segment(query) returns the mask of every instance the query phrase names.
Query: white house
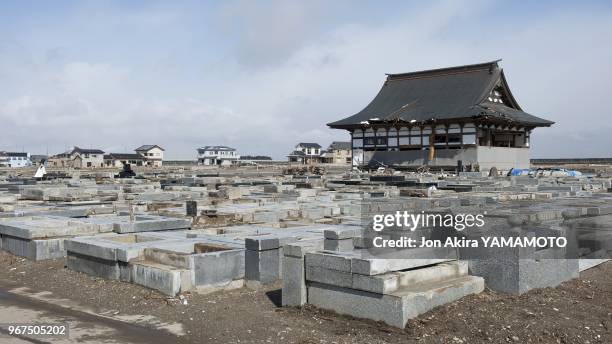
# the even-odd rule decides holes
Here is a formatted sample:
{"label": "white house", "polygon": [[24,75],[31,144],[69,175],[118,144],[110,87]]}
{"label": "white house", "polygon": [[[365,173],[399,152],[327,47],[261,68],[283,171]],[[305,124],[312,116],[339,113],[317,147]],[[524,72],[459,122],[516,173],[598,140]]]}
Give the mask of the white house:
{"label": "white house", "polygon": [[0,166],[5,167],[25,167],[33,165],[30,160],[30,154],[23,152],[0,152]]}
{"label": "white house", "polygon": [[136,152],[146,158],[145,166],[161,167],[163,162],[163,155],[165,150],[158,145],[143,145],[135,149]]}
{"label": "white house", "polygon": [[322,155],[321,146],[317,143],[299,143],[295,146],[295,150],[287,156],[289,162],[296,162],[304,164],[317,163],[321,162],[321,153]]}
{"label": "white house", "polygon": [[236,164],[240,158],[240,155],[237,154],[236,149],[230,147],[224,146],[205,146],[197,149],[198,155],[198,164],[205,165],[213,165],[226,166]]}

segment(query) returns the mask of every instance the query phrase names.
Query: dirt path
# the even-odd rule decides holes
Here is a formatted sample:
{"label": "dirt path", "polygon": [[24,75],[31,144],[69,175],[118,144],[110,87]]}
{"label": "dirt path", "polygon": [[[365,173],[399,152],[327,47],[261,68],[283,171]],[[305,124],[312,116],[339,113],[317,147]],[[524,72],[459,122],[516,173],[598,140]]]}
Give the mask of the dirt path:
{"label": "dirt path", "polygon": [[206,295],[184,294],[181,298],[169,298],[156,292],[135,285],[91,277],[65,268],[63,260],[33,262],[0,252],[0,289],[7,291],[15,290],[23,294],[45,291],[44,295],[50,300],[67,299],[58,302],[86,309],[92,314],[98,314],[147,327],[185,334],[177,337],[177,342],[192,343],[208,342],[247,343],[471,343],[485,342],[506,343],[612,343],[612,261],[586,271],[579,278],[555,288],[537,290],[518,296],[487,291],[435,309],[410,322],[405,330],[396,329],[379,323],[342,316],[308,307],[298,309],[278,307],[281,295],[278,285],[262,291],[243,289]]}
{"label": "dirt path", "polygon": [[73,309],[67,308],[32,298],[0,290],[0,324],[43,324],[68,327],[65,335],[45,336],[27,335],[13,336],[7,328],[0,329],[0,343],[85,343],[117,343],[134,344],[138,343],[147,344],[161,344],[174,341],[174,336],[166,331],[154,330],[145,327],[103,317]]}

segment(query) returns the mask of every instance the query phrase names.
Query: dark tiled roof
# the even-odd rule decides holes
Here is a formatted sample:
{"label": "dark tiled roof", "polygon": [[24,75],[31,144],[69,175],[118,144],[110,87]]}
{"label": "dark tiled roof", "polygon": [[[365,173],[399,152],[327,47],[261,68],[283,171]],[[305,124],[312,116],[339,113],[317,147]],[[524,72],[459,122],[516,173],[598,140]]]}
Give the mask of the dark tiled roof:
{"label": "dark tiled roof", "polygon": [[49,158],[66,158],[70,157],[70,152],[64,152],[66,153],[60,153],[52,156]]}
{"label": "dark tiled roof", "polygon": [[104,151],[103,151],[99,149],[83,149],[75,146],[71,152],[69,153],[73,154],[75,153],[84,154],[104,154]]}
{"label": "dark tiled roof", "polygon": [[110,153],[105,155],[104,156],[104,160],[147,160],[143,156],[139,154],[127,153]]}
{"label": "dark tiled roof", "polygon": [[227,146],[219,145],[217,146],[206,146],[198,148],[198,151],[202,150],[203,151],[215,150],[226,151],[235,151],[236,149]]}
{"label": "dark tiled roof", "polygon": [[[364,124],[380,122],[400,122],[419,123],[442,120],[466,119],[483,117],[512,122],[519,124],[533,126],[551,126],[553,122],[523,112],[511,93],[502,70],[496,61],[486,63],[400,74],[388,74],[386,81],[377,95],[363,110],[356,114],[327,125],[333,128],[353,128]],[[506,97],[504,104],[489,102],[488,98],[492,90],[501,87]]]}
{"label": "dark tiled roof", "polygon": [[351,148],[351,142],[337,141],[335,141],[331,143],[327,150],[329,151],[334,150],[350,150]]}
{"label": "dark tiled roof", "polygon": [[30,160],[35,161],[47,160],[48,158],[48,156],[46,155],[31,155],[30,158]]}
{"label": "dark tiled roof", "polygon": [[321,148],[321,146],[317,143],[299,143],[298,146],[301,146],[307,148]]}
{"label": "dark tiled roof", "polygon": [[135,149],[135,151],[147,151],[152,149],[156,147],[163,151],[166,151],[163,148],[158,145],[143,145]]}
{"label": "dark tiled roof", "polygon": [[28,155],[28,153],[22,152],[7,152],[3,154],[9,157],[27,157]]}
{"label": "dark tiled roof", "polygon": [[301,151],[296,151],[298,150],[294,151],[287,156],[305,156],[305,153]]}

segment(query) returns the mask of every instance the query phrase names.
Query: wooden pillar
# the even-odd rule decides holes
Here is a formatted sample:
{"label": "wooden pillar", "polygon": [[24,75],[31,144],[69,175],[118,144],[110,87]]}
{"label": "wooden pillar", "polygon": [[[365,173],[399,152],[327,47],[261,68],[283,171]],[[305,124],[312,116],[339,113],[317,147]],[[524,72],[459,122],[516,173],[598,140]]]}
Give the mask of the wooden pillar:
{"label": "wooden pillar", "polygon": [[434,160],[435,156],[435,142],[434,144],[435,138],[435,129],[432,129],[432,133],[430,134],[429,143],[429,149],[428,162],[430,162]]}

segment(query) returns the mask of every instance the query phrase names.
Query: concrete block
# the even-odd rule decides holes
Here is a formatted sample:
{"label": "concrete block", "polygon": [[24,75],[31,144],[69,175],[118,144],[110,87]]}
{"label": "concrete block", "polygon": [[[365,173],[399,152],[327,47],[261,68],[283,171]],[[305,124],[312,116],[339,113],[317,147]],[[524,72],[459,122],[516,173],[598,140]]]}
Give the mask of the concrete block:
{"label": "concrete block", "polygon": [[242,280],[245,276],[245,250],[240,249],[238,250],[228,250],[194,255],[195,279],[195,283],[196,287],[207,286],[212,286],[216,287],[228,284],[235,280]]}
{"label": "concrete block", "polygon": [[120,268],[117,261],[106,260],[88,256],[81,255],[76,253],[68,252],[67,255],[67,267],[73,270],[85,273],[92,276],[118,280],[120,279]]}
{"label": "concrete block", "polygon": [[352,251],[354,247],[352,238],[348,238],[350,239],[337,240],[325,239],[324,242],[324,250],[329,251]]}
{"label": "concrete block", "polygon": [[323,268],[318,266],[306,265],[306,280],[308,281],[317,282],[334,286],[351,288],[352,284],[352,274],[349,272],[342,271]]}
{"label": "concrete block", "polygon": [[[177,295],[182,289],[181,284],[183,280],[181,276],[182,273],[188,273],[185,270],[154,263],[146,262],[135,262],[132,266],[132,282],[146,287],[152,289],[157,290],[166,295],[173,296]],[[187,290],[190,288],[183,288]]]}
{"label": "concrete block", "polygon": [[[418,267],[440,263],[457,259],[457,254],[455,250],[451,248],[436,248],[434,253],[433,249],[427,248],[416,248],[412,249],[402,250],[393,253],[393,257],[389,259],[353,257],[351,263],[351,272],[364,275],[376,275],[396,271],[416,268]],[[424,257],[433,257],[431,258],[422,258]]]}
{"label": "concrete block", "polygon": [[334,228],[326,229],[324,232],[324,237],[327,239],[339,240],[344,239],[350,239],[356,236],[360,232],[360,228],[354,229],[356,228],[349,228],[341,227],[339,228]]}
{"label": "concrete block", "polygon": [[40,260],[53,259],[65,257],[66,253],[64,246],[64,239],[30,240],[6,235],[2,235],[0,247],[4,250],[18,256],[24,257],[33,260]]}
{"label": "concrete block", "polygon": [[338,287],[317,283],[310,284],[308,288],[308,303],[313,304],[317,307],[356,317],[370,319],[376,321],[383,321],[389,325],[401,328],[405,327],[407,321],[436,307],[459,299],[464,296],[479,293],[484,290],[484,279],[477,277],[469,276],[459,278],[431,284],[421,285],[417,288],[406,288],[389,295],[384,295],[351,289]]}
{"label": "concrete block", "polygon": [[264,284],[271,283],[281,278],[282,268],[281,259],[282,250],[276,250],[257,251],[247,250],[245,252],[245,277],[246,281],[256,281]]}
{"label": "concrete block", "polygon": [[294,257],[303,258],[307,252],[313,252],[318,251],[323,249],[324,243],[324,239],[315,239],[313,240],[297,241],[283,246],[283,250],[284,256],[289,256]]}
{"label": "concrete block", "polygon": [[137,232],[160,231],[164,230],[187,229],[191,228],[191,223],[189,219],[168,218],[149,216],[137,216],[136,221],[132,222],[128,221],[124,222],[114,223],[113,230],[118,233],[132,233]]}
{"label": "concrete block", "polygon": [[282,267],[283,267],[282,292],[282,306],[295,306],[300,307],[307,303],[307,291],[305,275],[305,266],[303,257],[296,257],[288,256],[285,254],[283,258]]}
{"label": "concrete block", "polygon": [[457,261],[453,262],[448,262],[426,267],[403,271],[394,272],[372,276],[356,274],[352,274],[352,288],[355,289],[381,294],[389,294],[402,288],[416,285],[420,283],[430,283],[467,276],[468,272],[468,262],[464,261]]}
{"label": "concrete block", "polygon": [[575,277],[579,270],[578,261],[575,259],[543,259],[539,260],[531,259],[489,259],[469,260],[469,272],[471,275],[480,276],[484,278],[489,288],[498,291],[516,294],[521,294],[533,289],[538,288],[554,287]]}
{"label": "concrete block", "polygon": [[339,254],[335,254],[331,252],[318,252],[316,253],[306,253],[305,258],[306,266],[311,266],[320,267],[328,269],[347,272],[351,272],[351,256],[344,256]]}

